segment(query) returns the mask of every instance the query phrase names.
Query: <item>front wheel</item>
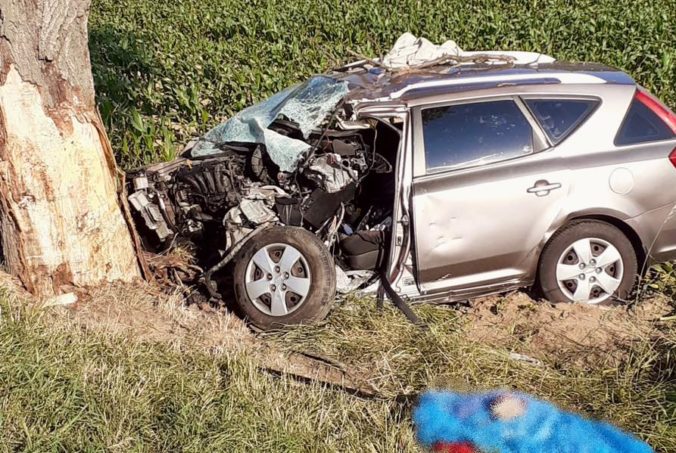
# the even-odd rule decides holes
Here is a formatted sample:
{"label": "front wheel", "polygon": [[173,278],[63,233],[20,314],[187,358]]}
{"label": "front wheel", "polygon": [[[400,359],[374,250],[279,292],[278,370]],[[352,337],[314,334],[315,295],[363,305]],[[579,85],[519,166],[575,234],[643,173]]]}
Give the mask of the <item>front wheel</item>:
{"label": "front wheel", "polygon": [[335,297],[336,283],[334,262],[330,253],[318,237],[303,228],[283,227],[274,227],[263,231],[253,238],[245,245],[236,262],[234,270],[234,285],[236,304],[246,319],[258,328],[267,329],[292,324],[310,323],[325,318],[329,311]]}
{"label": "front wheel", "polygon": [[553,302],[577,302],[598,305],[609,305],[627,298],[633,287],[638,270],[637,255],[631,243],[622,231],[603,221],[574,221],[555,235],[547,245],[541,257],[539,271],[539,283],[546,298]]}

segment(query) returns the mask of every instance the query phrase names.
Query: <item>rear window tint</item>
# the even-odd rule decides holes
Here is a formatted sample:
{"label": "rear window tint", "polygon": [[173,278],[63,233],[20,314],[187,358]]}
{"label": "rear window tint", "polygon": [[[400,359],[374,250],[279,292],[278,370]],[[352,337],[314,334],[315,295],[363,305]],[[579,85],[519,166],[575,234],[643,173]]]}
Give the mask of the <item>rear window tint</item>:
{"label": "rear window tint", "polygon": [[588,118],[598,105],[599,101],[595,100],[551,99],[527,99],[525,102],[536,118],[540,125],[554,144],[560,143]]}
{"label": "rear window tint", "polygon": [[674,137],[674,135],[670,128],[659,116],[638,100],[634,99],[617,136],[615,140],[615,145],[628,145],[670,139]]}
{"label": "rear window tint", "polygon": [[422,113],[423,133],[427,174],[453,169],[481,165],[533,153],[533,133],[532,128],[515,102],[511,100],[502,100],[423,109]]}

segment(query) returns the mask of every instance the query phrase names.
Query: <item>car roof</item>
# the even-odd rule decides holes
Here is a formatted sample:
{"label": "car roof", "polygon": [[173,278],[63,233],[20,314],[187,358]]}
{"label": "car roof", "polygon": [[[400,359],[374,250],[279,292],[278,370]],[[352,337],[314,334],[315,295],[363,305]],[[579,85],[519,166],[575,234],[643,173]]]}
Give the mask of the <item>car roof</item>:
{"label": "car roof", "polygon": [[518,85],[561,84],[595,84],[636,85],[635,81],[627,74],[615,68],[595,63],[570,63],[557,61],[553,63],[530,65],[498,64],[464,64],[452,66],[440,66],[430,67],[423,70],[389,71],[379,67],[358,66],[342,71],[338,70],[330,75],[338,80],[348,81],[350,89],[346,100],[357,102],[391,101],[398,100],[404,103],[443,92],[454,93]]}

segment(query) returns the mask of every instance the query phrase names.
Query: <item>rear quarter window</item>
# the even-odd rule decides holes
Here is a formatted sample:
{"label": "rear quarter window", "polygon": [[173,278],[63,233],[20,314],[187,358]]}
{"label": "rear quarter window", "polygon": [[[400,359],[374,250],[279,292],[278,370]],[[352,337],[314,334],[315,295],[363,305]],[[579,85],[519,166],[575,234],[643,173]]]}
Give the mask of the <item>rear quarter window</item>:
{"label": "rear quarter window", "polygon": [[526,99],[525,102],[532,113],[553,144],[557,144],[563,141],[567,137],[591,115],[600,103],[600,100],[582,99]]}
{"label": "rear quarter window", "polygon": [[669,126],[652,110],[637,98],[634,98],[615,140],[615,145],[622,146],[670,139],[674,138],[674,134]]}
{"label": "rear quarter window", "polygon": [[533,130],[517,104],[512,100],[490,101],[422,109],[422,122],[426,167],[427,174],[491,163],[533,153]]}

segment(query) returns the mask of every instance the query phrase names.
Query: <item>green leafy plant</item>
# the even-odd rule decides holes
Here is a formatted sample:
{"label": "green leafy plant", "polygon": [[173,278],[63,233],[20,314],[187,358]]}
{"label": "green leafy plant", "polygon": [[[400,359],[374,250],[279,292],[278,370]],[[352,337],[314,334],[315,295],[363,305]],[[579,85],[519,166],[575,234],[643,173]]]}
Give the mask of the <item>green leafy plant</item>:
{"label": "green leafy plant", "polygon": [[[232,0],[155,2],[150,0],[94,0],[90,24],[90,48],[99,104],[121,164],[126,168],[175,156],[177,147],[255,101],[331,67],[352,60],[350,50],[373,57],[384,53],[402,32],[409,31],[438,42],[453,38],[463,49],[494,49],[540,51],[562,60],[594,61],[622,68],[674,108],[676,104],[676,34],[672,31],[676,16],[675,0],[638,1],[630,0],[529,0],[502,2],[487,0],[464,2],[440,0],[387,2],[327,0],[304,2],[293,0]],[[139,128],[137,114],[145,127]]]}

